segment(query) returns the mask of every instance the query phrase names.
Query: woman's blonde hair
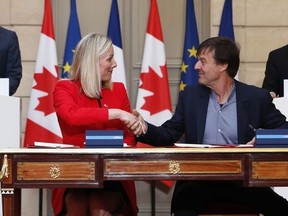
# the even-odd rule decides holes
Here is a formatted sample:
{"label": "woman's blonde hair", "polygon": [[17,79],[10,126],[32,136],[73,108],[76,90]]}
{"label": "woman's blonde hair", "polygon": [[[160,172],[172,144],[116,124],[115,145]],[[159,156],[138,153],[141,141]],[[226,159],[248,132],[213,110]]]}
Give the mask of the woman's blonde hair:
{"label": "woman's blonde hair", "polygon": [[112,45],[112,41],[108,37],[95,33],[90,33],[82,38],[76,46],[73,58],[73,62],[71,68],[71,76],[72,80],[81,82],[82,88],[84,92],[88,97],[93,98],[100,98],[101,91],[101,87],[112,88],[112,84],[111,80],[107,82],[101,82],[101,75],[99,63],[99,58],[103,55],[110,49]]}

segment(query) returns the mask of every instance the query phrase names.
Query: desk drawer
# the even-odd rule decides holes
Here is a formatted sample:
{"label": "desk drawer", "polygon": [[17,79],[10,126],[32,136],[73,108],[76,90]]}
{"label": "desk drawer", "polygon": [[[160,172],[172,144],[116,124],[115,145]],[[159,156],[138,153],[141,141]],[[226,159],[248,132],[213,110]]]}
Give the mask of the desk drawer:
{"label": "desk drawer", "polygon": [[288,161],[259,161],[257,162],[253,162],[252,165],[252,178],[255,179],[259,180],[264,179],[280,179],[278,180],[284,179],[288,179]]}
{"label": "desk drawer", "polygon": [[51,161],[52,162],[17,162],[17,180],[25,181],[28,180],[46,181],[49,180],[57,181],[68,180],[95,180],[95,162],[58,162],[60,161],[55,162]]}
{"label": "desk drawer", "polygon": [[105,159],[104,162],[104,176],[109,178],[109,176],[123,176],[136,175],[143,176],[144,179],[150,176],[156,177],[165,175],[169,178],[174,179],[181,175],[187,176],[208,175],[214,175],[214,176],[226,174],[237,175],[242,175],[243,171],[242,162],[241,160],[199,160],[195,161],[191,160],[139,160],[135,161],[131,160],[115,160]]}

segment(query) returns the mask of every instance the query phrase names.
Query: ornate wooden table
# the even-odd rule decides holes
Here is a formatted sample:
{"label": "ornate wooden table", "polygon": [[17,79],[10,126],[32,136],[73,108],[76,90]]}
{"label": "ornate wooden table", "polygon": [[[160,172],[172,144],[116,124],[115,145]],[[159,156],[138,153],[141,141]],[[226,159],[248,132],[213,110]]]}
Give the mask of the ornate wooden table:
{"label": "ornate wooden table", "polygon": [[234,180],[242,181],[244,186],[248,187],[255,186],[288,186],[288,149],[272,148],[154,148],[99,149],[23,149],[0,149],[0,156],[3,160],[1,173],[0,173],[4,214],[6,216],[20,216],[21,198],[21,188],[91,187],[102,187],[105,180],[172,180],[187,179],[194,180],[198,179],[213,180],[221,180],[225,181]]}

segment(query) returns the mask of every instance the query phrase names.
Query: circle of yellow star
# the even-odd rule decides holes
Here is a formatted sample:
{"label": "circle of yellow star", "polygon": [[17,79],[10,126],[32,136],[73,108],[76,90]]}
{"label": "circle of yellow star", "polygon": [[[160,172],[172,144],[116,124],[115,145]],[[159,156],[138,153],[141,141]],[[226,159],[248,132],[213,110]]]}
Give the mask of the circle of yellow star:
{"label": "circle of yellow star", "polygon": [[184,84],[182,80],[179,86],[179,91],[184,91],[184,89],[187,85],[188,84]]}
{"label": "circle of yellow star", "polygon": [[70,72],[70,69],[71,67],[67,61],[66,64],[63,66],[64,72]]}
{"label": "circle of yellow star", "polygon": [[196,57],[197,51],[193,45],[192,49],[188,49],[189,54],[190,52],[189,57],[193,57],[191,56]]}

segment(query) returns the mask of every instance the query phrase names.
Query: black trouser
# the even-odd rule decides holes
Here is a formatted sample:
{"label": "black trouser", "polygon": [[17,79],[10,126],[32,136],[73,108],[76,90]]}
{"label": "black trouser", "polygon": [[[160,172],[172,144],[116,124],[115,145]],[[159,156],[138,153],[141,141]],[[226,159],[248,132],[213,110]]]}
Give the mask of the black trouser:
{"label": "black trouser", "polygon": [[[171,212],[176,216],[191,216],[197,215],[200,210],[204,208],[206,204],[217,202],[229,202],[240,203],[256,210],[266,216],[288,216],[288,201],[268,187],[242,187],[241,182],[223,181],[177,181],[172,200]],[[183,214],[180,214],[182,210]]]}

